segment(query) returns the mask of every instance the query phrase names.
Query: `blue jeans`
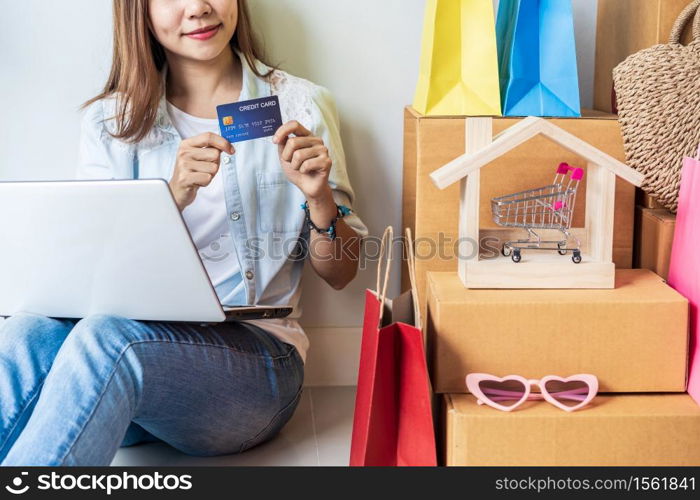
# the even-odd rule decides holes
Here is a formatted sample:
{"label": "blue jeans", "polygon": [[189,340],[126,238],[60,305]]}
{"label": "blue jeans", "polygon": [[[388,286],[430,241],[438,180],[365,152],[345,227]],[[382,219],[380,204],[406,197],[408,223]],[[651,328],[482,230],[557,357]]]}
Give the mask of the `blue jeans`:
{"label": "blue jeans", "polygon": [[239,453],[273,437],[291,417],[300,399],[303,379],[303,362],[296,349],[256,326],[239,322],[208,325],[128,320],[114,315],[92,315],[80,320],[57,319],[30,313],[20,313],[0,323],[0,461],[2,465],[43,466],[74,465],[109,466],[119,446],[161,440],[189,455],[206,456]]}

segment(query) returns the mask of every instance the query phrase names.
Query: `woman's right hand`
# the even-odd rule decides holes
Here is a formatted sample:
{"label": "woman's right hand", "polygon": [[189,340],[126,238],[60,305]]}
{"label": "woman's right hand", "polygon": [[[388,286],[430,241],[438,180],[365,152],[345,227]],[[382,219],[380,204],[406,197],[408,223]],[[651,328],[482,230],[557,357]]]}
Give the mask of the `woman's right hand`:
{"label": "woman's right hand", "polygon": [[235,149],[229,141],[219,135],[212,133],[204,133],[182,141],[177,154],[177,159],[172,179],[168,182],[177,206],[181,212],[195,200],[199,188],[208,186],[219,170],[221,153],[235,154]]}

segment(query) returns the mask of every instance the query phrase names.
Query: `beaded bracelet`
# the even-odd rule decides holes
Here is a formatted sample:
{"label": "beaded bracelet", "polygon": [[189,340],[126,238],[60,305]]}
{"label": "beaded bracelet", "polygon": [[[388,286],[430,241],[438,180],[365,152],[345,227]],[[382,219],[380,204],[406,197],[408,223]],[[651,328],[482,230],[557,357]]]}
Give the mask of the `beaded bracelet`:
{"label": "beaded bracelet", "polygon": [[319,228],[311,219],[308,201],[301,205],[301,207],[305,212],[305,220],[308,227],[320,234],[325,234],[329,237],[331,241],[335,240],[337,236],[336,231],[336,225],[337,221],[352,213],[351,209],[343,205],[336,205],[337,209],[337,215],[332,220],[329,228],[325,229]]}

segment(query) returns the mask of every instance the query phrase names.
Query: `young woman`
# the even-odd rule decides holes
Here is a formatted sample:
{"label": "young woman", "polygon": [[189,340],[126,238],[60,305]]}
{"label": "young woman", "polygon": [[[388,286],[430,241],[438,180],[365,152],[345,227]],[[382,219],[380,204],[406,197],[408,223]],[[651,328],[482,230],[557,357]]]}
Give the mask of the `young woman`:
{"label": "young woman", "polygon": [[[168,183],[222,304],[294,304],[295,312],[289,319],[249,321],[214,325],[136,321],[113,315],[93,315],[77,321],[51,318],[32,313],[17,314],[0,325],[0,457],[3,465],[108,465],[120,446],[159,439],[190,455],[236,454],[272,438],[290,418],[300,399],[308,340],[298,323],[301,274],[305,259],[332,288],[341,289],[356,275],[360,238],[368,233],[360,218],[342,207],[351,208],[354,195],[347,176],[333,99],[323,88],[263,64],[254,40],[245,0],[114,0],[114,53],[112,70],[103,93],[87,102],[82,127],[79,179],[164,178]],[[217,105],[274,95],[279,95],[284,123],[274,137],[232,145],[218,134]]]}

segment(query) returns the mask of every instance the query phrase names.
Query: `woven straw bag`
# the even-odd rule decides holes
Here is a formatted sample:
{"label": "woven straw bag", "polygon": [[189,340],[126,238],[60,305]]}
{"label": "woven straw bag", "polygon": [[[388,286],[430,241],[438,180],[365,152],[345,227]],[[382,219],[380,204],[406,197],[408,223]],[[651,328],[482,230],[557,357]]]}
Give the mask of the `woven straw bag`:
{"label": "woven straw bag", "polygon": [[[675,214],[677,209],[681,170],[684,156],[693,156],[700,142],[700,0],[694,0],[680,15],[673,29],[669,44],[657,45],[632,55],[612,71],[628,165],[647,176],[642,189]],[[693,31],[693,40],[687,47],[680,43],[683,32],[694,16]]]}

